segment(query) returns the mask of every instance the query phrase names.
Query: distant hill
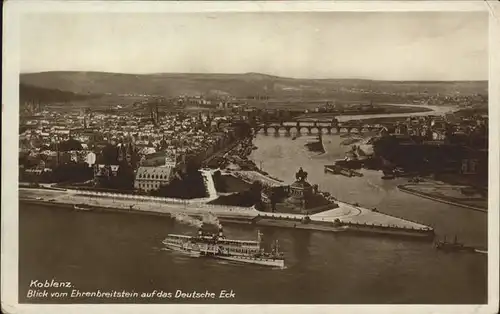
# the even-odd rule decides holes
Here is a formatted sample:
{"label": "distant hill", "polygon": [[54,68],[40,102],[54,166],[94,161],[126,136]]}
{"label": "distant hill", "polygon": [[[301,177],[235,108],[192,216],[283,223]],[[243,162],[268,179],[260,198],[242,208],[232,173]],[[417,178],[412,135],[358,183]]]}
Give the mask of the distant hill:
{"label": "distant hill", "polygon": [[367,94],[362,91],[353,91],[352,89],[377,91],[380,96],[389,93],[410,93],[427,92],[431,94],[454,94],[457,90],[462,94],[472,94],[476,93],[487,94],[487,81],[433,82],[383,81],[379,81],[352,79],[301,79],[287,78],[257,73],[233,74],[158,73],[141,75],[98,72],[43,72],[21,74],[20,83],[43,88],[54,89],[80,94],[137,94],[158,95],[168,97],[174,97],[182,94],[187,95],[200,95],[211,96],[228,94],[237,97],[267,95],[273,98],[287,98],[291,97],[314,98],[350,97],[354,95]]}
{"label": "distant hill", "polygon": [[21,83],[19,87],[20,101],[21,104],[25,102],[42,103],[64,102],[84,100],[92,98],[100,97],[100,95],[90,94],[79,94],[69,91],[63,91],[58,89],[50,88],[39,87],[25,84]]}

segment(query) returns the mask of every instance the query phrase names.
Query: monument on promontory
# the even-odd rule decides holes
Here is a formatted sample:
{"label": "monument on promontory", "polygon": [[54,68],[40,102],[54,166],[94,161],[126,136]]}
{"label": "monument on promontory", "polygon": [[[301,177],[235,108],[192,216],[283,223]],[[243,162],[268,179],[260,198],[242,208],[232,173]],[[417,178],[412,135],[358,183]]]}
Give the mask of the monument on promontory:
{"label": "monument on promontory", "polygon": [[295,175],[296,181],[288,187],[288,198],[286,198],[285,202],[288,206],[286,207],[292,207],[294,212],[301,213],[311,213],[323,210],[325,206],[329,205],[330,203],[322,194],[318,192],[318,185],[311,185],[307,180],[308,172],[307,174],[301,167]]}

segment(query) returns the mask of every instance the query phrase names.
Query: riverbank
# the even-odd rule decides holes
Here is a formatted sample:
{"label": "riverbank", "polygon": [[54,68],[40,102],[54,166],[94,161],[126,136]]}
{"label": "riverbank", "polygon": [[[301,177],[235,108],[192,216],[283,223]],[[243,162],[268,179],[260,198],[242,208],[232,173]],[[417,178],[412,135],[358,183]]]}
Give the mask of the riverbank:
{"label": "riverbank", "polygon": [[[295,226],[295,228],[322,231],[337,232],[339,226],[346,227],[347,231],[367,234],[380,234],[406,236],[422,238],[432,238],[434,234],[433,229],[427,226],[404,219],[375,212],[350,204],[338,202],[337,207],[310,216],[299,214],[261,212],[252,207],[223,206],[206,204],[202,200],[192,201],[175,201],[152,197],[115,195],[110,193],[93,193],[88,191],[68,190],[64,191],[32,188],[19,188],[20,202],[47,205],[57,207],[64,207],[81,211],[106,211],[166,216],[177,213],[181,213],[193,216],[201,217],[209,213],[216,215],[222,222],[261,225],[266,226],[271,220],[273,226],[288,228]],[[84,209],[78,209],[84,205]]]}
{"label": "riverbank", "polygon": [[462,195],[458,195],[457,190],[468,187],[444,184],[428,183],[419,183],[417,184],[412,184],[398,185],[398,189],[403,192],[438,202],[483,212],[488,213],[488,198],[476,197]]}
{"label": "riverbank", "polygon": [[362,110],[347,110],[327,112],[319,112],[307,113],[299,116],[295,118],[296,120],[307,119],[330,119],[335,118],[338,116],[343,116],[347,115],[352,116],[361,115],[359,116],[366,115],[393,114],[404,114],[419,113],[430,112],[434,111],[433,109],[416,105],[380,104],[382,105],[375,105],[372,109]]}
{"label": "riverbank", "polygon": [[[224,156],[218,156],[224,159],[208,165],[210,169],[222,169],[227,174],[232,175],[237,172],[250,174],[250,177],[254,177],[254,180],[259,179],[269,180],[273,182],[284,182],[278,178],[273,177],[258,167],[254,161],[248,159],[253,150],[258,148],[253,143],[253,136],[240,141],[234,145],[229,150],[225,151]],[[233,168],[235,171],[227,173],[226,169]],[[253,181],[242,180],[247,183],[253,183]]]}

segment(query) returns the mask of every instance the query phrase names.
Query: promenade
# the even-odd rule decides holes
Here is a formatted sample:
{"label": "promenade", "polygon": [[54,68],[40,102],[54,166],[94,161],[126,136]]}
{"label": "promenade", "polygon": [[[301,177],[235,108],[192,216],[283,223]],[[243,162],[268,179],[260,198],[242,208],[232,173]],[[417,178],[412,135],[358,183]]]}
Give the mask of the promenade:
{"label": "promenade", "polygon": [[[213,205],[205,203],[211,198],[184,200],[145,196],[107,193],[103,192],[72,190],[57,190],[37,188],[25,188],[19,187],[19,200],[42,202],[49,204],[67,205],[71,206],[84,204],[96,207],[120,210],[127,212],[166,214],[181,213],[197,216],[202,216],[207,213],[211,213],[222,219],[228,219],[236,221],[251,221],[257,218],[272,219],[278,226],[287,227],[286,221],[302,221],[307,215],[297,214],[261,212],[252,207],[246,207]],[[338,207],[308,216],[312,223],[310,229],[316,229],[314,224],[322,225],[326,223],[332,226],[337,220],[344,224],[355,227],[362,226],[369,232],[371,228],[390,231],[396,229],[427,232],[432,231],[430,227],[404,219],[376,212],[357,206],[337,201]]]}
{"label": "promenade", "polygon": [[[338,207],[308,216],[312,222],[323,223],[328,222],[333,223],[337,220],[341,223],[385,228],[396,228],[410,230],[430,231],[432,228],[422,224],[405,219],[370,210],[365,208],[342,202],[336,202]],[[260,218],[261,217],[302,220],[306,215],[299,214],[277,213],[266,213],[259,213]]]}
{"label": "promenade", "polygon": [[264,175],[256,171],[229,171],[225,170],[220,172],[222,173],[220,174],[226,175],[230,175],[234,177],[238,178],[250,184],[251,184],[256,181],[260,181],[263,185],[271,187],[275,187],[284,186],[285,184],[284,183],[270,177]]}
{"label": "promenade", "polygon": [[338,219],[343,222],[350,223],[363,224],[384,227],[390,227],[423,230],[431,230],[428,226],[406,219],[389,215],[384,213],[376,212],[369,209],[346,203],[340,202],[336,202],[339,206],[338,208],[311,215],[311,220],[322,221],[326,220],[331,221]]}
{"label": "promenade", "polygon": [[56,190],[19,188],[19,196],[20,200],[35,200],[37,201],[57,204],[76,205],[84,204],[92,206],[121,210],[128,212],[146,212],[163,214],[178,213],[182,212],[191,215],[202,215],[210,212],[222,218],[240,218],[253,219],[259,212],[253,208],[215,205],[206,204],[207,199],[198,199],[188,200],[172,199],[132,195],[123,195],[108,193],[71,190],[62,191]]}

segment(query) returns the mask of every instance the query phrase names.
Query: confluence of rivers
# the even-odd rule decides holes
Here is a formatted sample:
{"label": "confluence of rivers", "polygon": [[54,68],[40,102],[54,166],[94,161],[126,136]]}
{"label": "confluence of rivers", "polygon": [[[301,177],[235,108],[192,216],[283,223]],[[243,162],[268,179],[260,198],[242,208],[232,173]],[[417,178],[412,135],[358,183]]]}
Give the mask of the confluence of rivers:
{"label": "confluence of rivers", "polygon": [[[115,213],[78,212],[24,203],[19,206],[19,302],[62,303],[254,303],[395,304],[478,304],[487,302],[487,254],[444,253],[434,249],[431,243],[395,238],[345,235],[320,232],[260,227],[268,244],[277,238],[285,255],[287,268],[283,270],[272,269],[249,265],[240,265],[214,260],[194,259],[165,251],[161,242],[168,233],[194,233],[193,228],[179,224],[167,218]],[[347,178],[323,173],[323,165],[343,156],[345,147],[339,145],[342,139],[336,134],[327,139],[339,148],[322,155],[307,151],[304,146],[307,137],[292,138],[258,135],[254,143],[259,149],[253,151],[251,158],[267,172],[288,182],[292,182],[297,168],[302,167],[309,173],[308,180],[343,201],[356,202],[365,207],[377,207],[380,211],[417,221],[434,227],[438,237],[457,235],[461,241],[474,246],[487,246],[487,214],[436,202],[398,191],[396,186],[405,180],[382,180],[379,172],[363,170],[364,177]],[[223,289],[235,291],[236,298],[207,300],[155,298],[106,299],[84,298],[30,299],[26,297],[30,282],[35,279],[71,281],[74,287],[82,291],[111,290],[145,292],[160,290],[174,293],[179,289],[187,292],[208,290],[217,294]],[[257,230],[254,226],[238,225],[226,225],[226,237],[240,239],[255,238]]]}

